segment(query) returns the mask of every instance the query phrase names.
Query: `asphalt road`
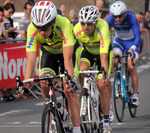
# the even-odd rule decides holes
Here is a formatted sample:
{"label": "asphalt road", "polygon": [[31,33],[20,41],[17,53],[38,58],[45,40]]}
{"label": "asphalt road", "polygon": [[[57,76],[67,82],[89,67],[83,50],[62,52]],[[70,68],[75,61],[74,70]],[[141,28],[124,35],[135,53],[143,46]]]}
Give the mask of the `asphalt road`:
{"label": "asphalt road", "polygon": [[[0,103],[0,133],[41,133],[41,115],[43,107],[43,99],[41,98],[38,100],[34,98],[28,98],[18,102],[14,102]],[[123,123],[117,123],[119,122],[115,119],[111,125],[112,129],[112,133],[150,133],[150,62],[145,63],[145,62],[138,65],[137,69],[139,73],[139,80],[140,106],[138,107],[137,114],[136,118],[131,118],[128,109],[125,110],[125,114]]]}

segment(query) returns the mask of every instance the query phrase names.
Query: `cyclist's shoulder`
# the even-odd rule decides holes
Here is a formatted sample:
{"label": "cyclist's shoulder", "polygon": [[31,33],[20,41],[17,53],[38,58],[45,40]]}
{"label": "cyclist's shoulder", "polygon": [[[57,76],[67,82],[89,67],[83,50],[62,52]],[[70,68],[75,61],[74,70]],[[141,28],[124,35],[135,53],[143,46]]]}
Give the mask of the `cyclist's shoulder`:
{"label": "cyclist's shoulder", "polygon": [[56,26],[66,27],[67,25],[67,27],[70,26],[71,26],[71,22],[67,17],[63,16],[62,16],[58,14],[56,17]]}
{"label": "cyclist's shoulder", "polygon": [[108,27],[108,25],[107,21],[101,18],[98,18],[98,21],[97,26],[101,28],[102,29],[104,27]]}
{"label": "cyclist's shoulder", "polygon": [[35,28],[32,22],[31,22],[28,27],[27,30],[28,37],[33,38],[34,38],[39,35],[39,31]]}
{"label": "cyclist's shoulder", "polygon": [[84,35],[82,27],[80,22],[78,22],[74,27],[73,29],[75,34],[77,38],[82,37],[80,36]]}

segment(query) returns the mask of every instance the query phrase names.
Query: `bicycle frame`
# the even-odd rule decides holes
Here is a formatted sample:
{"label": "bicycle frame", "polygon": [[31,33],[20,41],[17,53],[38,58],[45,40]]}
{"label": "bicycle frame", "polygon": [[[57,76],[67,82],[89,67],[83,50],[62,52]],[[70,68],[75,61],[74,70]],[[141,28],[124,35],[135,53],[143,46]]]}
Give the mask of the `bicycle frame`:
{"label": "bicycle frame", "polygon": [[[58,117],[54,119],[57,119],[58,125],[61,127],[56,127],[56,130],[59,129],[60,133],[64,133],[68,131],[65,130],[69,130],[65,127],[64,128],[63,122],[60,117],[60,114],[58,113],[57,106],[54,100],[53,93],[54,95],[53,90],[53,85],[52,80],[54,79],[61,78],[61,79],[65,77],[66,80],[69,84],[71,79],[70,77],[71,76],[69,76],[67,71],[65,71],[65,74],[53,75],[41,77],[28,79],[21,81],[19,76],[16,77],[17,85],[18,90],[23,87],[23,84],[36,81],[47,80],[49,84],[48,83],[49,87],[49,99],[47,99],[47,101],[45,105],[45,107],[43,111],[42,117],[46,115],[48,107],[50,107],[52,112],[55,113],[56,116],[54,117]],[[65,95],[62,90],[58,90],[58,93],[59,91],[62,95],[63,99],[63,106],[65,105],[66,108],[67,101],[65,97]],[[46,122],[42,120],[42,125],[43,126],[45,126],[43,124]],[[45,129],[43,129],[43,127],[42,128],[42,133],[44,132],[45,133]],[[49,112],[48,112],[49,114],[51,113]],[[45,113],[44,111],[45,109]],[[44,119],[45,121],[45,118]],[[69,129],[69,126],[68,127]],[[49,128],[48,129],[49,131]]]}
{"label": "bicycle frame", "polygon": [[[80,71],[79,73],[85,74],[84,81],[83,89],[86,89],[88,97],[87,101],[88,109],[88,121],[82,121],[82,123],[92,123],[93,126],[96,126],[94,125],[95,123],[98,130],[99,128],[100,123],[102,123],[102,120],[100,120],[100,117],[102,118],[103,117],[98,115],[100,114],[98,113],[102,114],[99,111],[100,108],[101,110],[100,104],[99,106],[100,95],[96,84],[97,80],[97,73],[103,73],[97,70],[88,70],[86,71]],[[83,106],[85,96],[82,96],[81,100],[81,104],[80,117],[82,116],[83,107],[84,105]],[[102,113],[102,110],[101,111]]]}

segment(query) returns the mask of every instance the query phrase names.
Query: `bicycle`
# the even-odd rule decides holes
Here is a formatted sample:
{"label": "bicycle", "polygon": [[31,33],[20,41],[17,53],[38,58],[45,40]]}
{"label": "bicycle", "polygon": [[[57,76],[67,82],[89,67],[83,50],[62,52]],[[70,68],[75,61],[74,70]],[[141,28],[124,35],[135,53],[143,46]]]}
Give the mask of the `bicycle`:
{"label": "bicycle", "polygon": [[[112,58],[117,58],[118,60],[117,70],[114,78],[113,93],[114,97],[114,101],[115,113],[118,121],[121,122],[123,121],[124,115],[124,109],[127,108],[128,107],[129,109],[130,114],[133,119],[136,115],[137,110],[137,106],[133,105],[131,100],[131,96],[133,95],[132,89],[130,88],[132,88],[130,82],[130,74],[128,68],[128,54],[130,53],[126,53],[126,54],[120,57],[119,55],[116,55]],[[128,103],[128,105],[129,106],[125,107],[125,104]],[[134,65],[133,60],[131,60],[132,62],[133,67]]]}
{"label": "bicycle", "polygon": [[81,71],[78,73],[86,75],[85,76],[84,81],[83,88],[79,97],[81,102],[80,114],[81,120],[81,128],[82,132],[87,133],[91,133],[95,132],[102,133],[103,131],[103,114],[100,101],[100,95],[96,84],[97,80],[97,74],[102,72],[104,81],[105,81],[106,76],[106,72],[105,72],[103,67],[101,70],[101,71],[97,70],[93,70]]}
{"label": "bicycle", "polygon": [[[58,108],[58,104],[54,101],[53,89],[53,85],[52,80],[54,79],[58,79],[58,78],[62,80],[63,83],[63,78],[65,77],[69,89],[71,86],[71,78],[67,71],[64,71],[64,74],[54,75],[47,76],[35,78],[28,79],[21,81],[19,76],[16,77],[17,85],[17,90],[19,90],[23,89],[23,84],[26,83],[32,82],[36,81],[47,80],[49,84],[49,98],[45,104],[42,115],[42,120],[41,127],[42,133],[70,133],[72,129],[71,124],[68,123],[70,122],[65,123],[60,115],[61,115]],[[66,107],[67,110],[65,111],[68,111],[67,102],[67,100],[64,93],[63,89],[58,88],[56,91],[62,94],[63,100],[63,107]]]}

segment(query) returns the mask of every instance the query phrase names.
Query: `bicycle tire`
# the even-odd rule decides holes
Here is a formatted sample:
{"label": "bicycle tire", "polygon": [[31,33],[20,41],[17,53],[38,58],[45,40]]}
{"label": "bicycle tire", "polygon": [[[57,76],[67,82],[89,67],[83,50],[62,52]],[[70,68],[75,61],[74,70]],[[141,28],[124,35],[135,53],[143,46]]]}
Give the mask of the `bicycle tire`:
{"label": "bicycle tire", "polygon": [[[127,90],[130,101],[128,104],[129,112],[131,117],[134,118],[136,117],[137,107],[138,106],[133,105],[131,102],[131,97],[133,94],[133,92],[128,88],[132,86],[130,84],[127,88]],[[130,82],[129,81],[129,83],[130,83]]]}
{"label": "bicycle tire", "polygon": [[50,106],[50,104],[49,104],[45,105],[45,106],[43,110],[42,117],[42,124],[41,122],[42,126],[41,124],[42,133],[64,133],[64,132],[61,122],[60,118],[56,109],[55,108]]}
{"label": "bicycle tire", "polygon": [[119,85],[118,80],[122,81],[121,80],[121,78],[119,73],[115,74],[113,89],[114,101],[115,113],[118,121],[121,122],[123,121],[124,116],[124,112],[125,104],[124,99],[121,94],[121,82]]}
{"label": "bicycle tire", "polygon": [[[88,116],[88,109],[87,112],[85,115],[81,115],[81,127],[82,132],[87,133],[93,133],[93,124],[91,123],[82,123],[84,121],[89,121]],[[88,94],[86,89],[85,88],[83,89],[82,90],[79,96],[80,102],[83,102],[81,101],[82,97],[82,96],[86,96],[87,100],[88,98]],[[91,111],[91,107],[90,105],[90,109]],[[90,103],[91,103],[91,102],[90,101]],[[82,103],[81,104],[82,106]]]}

